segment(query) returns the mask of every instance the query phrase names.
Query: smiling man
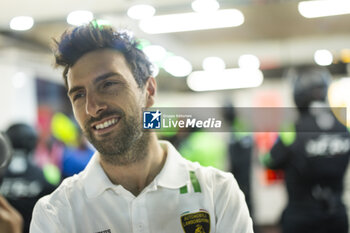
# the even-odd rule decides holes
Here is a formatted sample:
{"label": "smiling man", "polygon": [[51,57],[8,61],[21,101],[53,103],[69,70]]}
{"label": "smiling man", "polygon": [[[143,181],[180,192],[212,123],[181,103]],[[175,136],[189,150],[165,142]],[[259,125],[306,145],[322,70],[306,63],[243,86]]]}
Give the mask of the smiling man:
{"label": "smiling man", "polygon": [[75,117],[85,135],[97,150],[85,170],[76,176],[66,179],[56,191],[38,201],[33,213],[31,233],[72,232],[93,233],[108,232],[112,233],[143,232],[163,233],[204,232],[222,232],[248,233],[252,232],[252,222],[241,191],[232,175],[212,168],[206,168],[183,159],[173,146],[165,141],[158,141],[155,132],[144,132],[142,125],[142,109],[153,106],[156,90],[156,81],[151,75],[151,64],[132,38],[109,27],[92,23],[65,32],[57,43],[56,62],[65,68],[63,75]]}

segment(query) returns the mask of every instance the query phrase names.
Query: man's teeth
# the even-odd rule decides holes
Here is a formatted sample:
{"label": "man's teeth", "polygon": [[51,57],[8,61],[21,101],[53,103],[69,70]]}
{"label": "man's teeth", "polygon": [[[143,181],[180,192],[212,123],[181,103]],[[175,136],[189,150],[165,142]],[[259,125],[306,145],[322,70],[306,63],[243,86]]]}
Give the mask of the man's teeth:
{"label": "man's teeth", "polygon": [[96,129],[103,129],[108,127],[117,123],[119,121],[116,119],[113,119],[106,121],[100,124],[96,125]]}

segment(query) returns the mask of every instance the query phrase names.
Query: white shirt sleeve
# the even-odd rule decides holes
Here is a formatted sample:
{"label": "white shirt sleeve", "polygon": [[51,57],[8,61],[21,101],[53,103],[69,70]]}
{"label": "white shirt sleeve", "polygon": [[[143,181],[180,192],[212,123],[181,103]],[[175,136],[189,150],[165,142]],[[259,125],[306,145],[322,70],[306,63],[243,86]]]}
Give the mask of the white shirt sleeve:
{"label": "white shirt sleeve", "polygon": [[[47,200],[48,196],[41,198],[36,204],[33,211],[32,218],[30,226],[30,233],[64,233],[68,232],[64,223],[60,223],[60,219],[56,210],[57,210],[53,205],[49,204]],[[66,214],[69,215],[69,213]]]}
{"label": "white shirt sleeve", "polygon": [[216,189],[214,191],[215,206],[216,226],[216,233],[253,233],[253,227],[252,220],[250,216],[244,196],[232,174],[228,173],[224,173],[224,175],[221,174],[216,176],[214,180]]}

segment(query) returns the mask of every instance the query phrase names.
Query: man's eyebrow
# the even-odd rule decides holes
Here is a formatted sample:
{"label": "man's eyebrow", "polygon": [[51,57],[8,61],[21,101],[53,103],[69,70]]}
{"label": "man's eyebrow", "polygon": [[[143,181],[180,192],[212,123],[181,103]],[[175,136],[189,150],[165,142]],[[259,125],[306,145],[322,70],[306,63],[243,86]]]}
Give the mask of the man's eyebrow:
{"label": "man's eyebrow", "polygon": [[[122,75],[118,73],[114,72],[108,72],[110,73],[106,73],[101,75],[96,78],[95,79],[93,82],[95,84],[108,78],[112,76],[116,76],[121,77]],[[73,88],[69,90],[68,95],[69,96],[73,95],[71,94],[79,90],[85,88],[82,86],[77,86],[73,87]]]}
{"label": "man's eyebrow", "polygon": [[83,86],[76,86],[72,88],[71,88],[67,94],[69,95],[67,96],[70,96],[75,92],[81,89],[83,89]]}
{"label": "man's eyebrow", "polygon": [[110,73],[106,73],[101,75],[96,78],[95,79],[93,82],[95,84],[108,78],[112,76],[116,76],[121,77],[123,76],[119,73],[115,72],[108,72]]}

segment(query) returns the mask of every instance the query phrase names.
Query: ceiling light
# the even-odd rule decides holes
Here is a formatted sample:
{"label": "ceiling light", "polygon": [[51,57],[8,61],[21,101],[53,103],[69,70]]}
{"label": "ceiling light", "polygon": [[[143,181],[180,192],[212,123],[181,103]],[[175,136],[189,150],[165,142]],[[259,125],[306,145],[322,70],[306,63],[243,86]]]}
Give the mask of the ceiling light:
{"label": "ceiling light", "polygon": [[150,5],[142,4],[138,4],[140,5],[135,5],[131,7],[128,9],[127,14],[130,18],[139,20],[142,19],[148,18],[153,16],[154,15],[156,11],[154,7]]}
{"label": "ceiling light", "polygon": [[151,45],[144,48],[143,47],[143,51],[147,56],[151,62],[161,62],[165,57],[167,53],[165,49],[161,46],[157,45]]}
{"label": "ceiling light", "polygon": [[158,76],[160,70],[158,66],[159,65],[157,65],[153,63],[152,64],[152,76],[154,77]]}
{"label": "ceiling light", "polygon": [[18,16],[13,18],[12,18],[10,22],[10,28],[13,30],[23,31],[28,30],[34,25],[34,21],[32,17],[28,16]]}
{"label": "ceiling light", "polygon": [[207,12],[215,11],[219,9],[220,5],[219,4],[216,0],[194,0],[191,5],[193,10],[196,12],[202,13]]}
{"label": "ceiling light", "polygon": [[298,7],[299,13],[303,16],[307,18],[312,18],[329,16],[345,14],[349,14],[350,12],[350,1],[348,0],[320,0],[316,1],[305,1],[299,2]]}
{"label": "ceiling light", "polygon": [[240,10],[234,9],[227,9],[213,12],[203,13],[187,13],[167,15],[156,16],[149,18],[141,20],[139,25],[141,29],[145,32],[150,34],[169,33],[174,32],[189,31],[209,29],[220,28],[233,27],[241,25],[244,21],[244,17]]}
{"label": "ceiling light", "polygon": [[89,11],[86,11],[81,10],[77,11],[74,11],[70,13],[69,14],[67,17],[67,23],[68,23],[75,26],[80,26],[84,24],[88,24],[89,22],[93,20],[93,13]]}
{"label": "ceiling light", "polygon": [[260,65],[260,63],[259,58],[254,55],[250,54],[240,55],[238,62],[240,68],[258,69],[259,69]]}
{"label": "ceiling light", "polygon": [[317,64],[321,66],[327,66],[331,64],[332,64],[333,60],[333,56],[331,52],[329,50],[325,50],[325,49],[323,50],[317,50],[314,55],[314,59],[316,63]]}
{"label": "ceiling light", "polygon": [[165,60],[163,64],[163,68],[170,74],[176,77],[182,77],[186,76],[192,72],[192,67],[191,63],[184,58],[179,56],[170,56]]}
{"label": "ceiling light", "polygon": [[231,89],[246,88],[257,87],[261,85],[263,81],[263,75],[261,71],[257,69],[244,69],[237,68],[233,69],[226,69],[219,72],[197,71],[193,72],[188,76],[187,80],[187,84],[190,89],[194,91],[209,91]]}
{"label": "ceiling light", "polygon": [[225,63],[221,58],[217,57],[208,57],[204,59],[202,63],[202,66],[205,71],[220,71],[225,69]]}

